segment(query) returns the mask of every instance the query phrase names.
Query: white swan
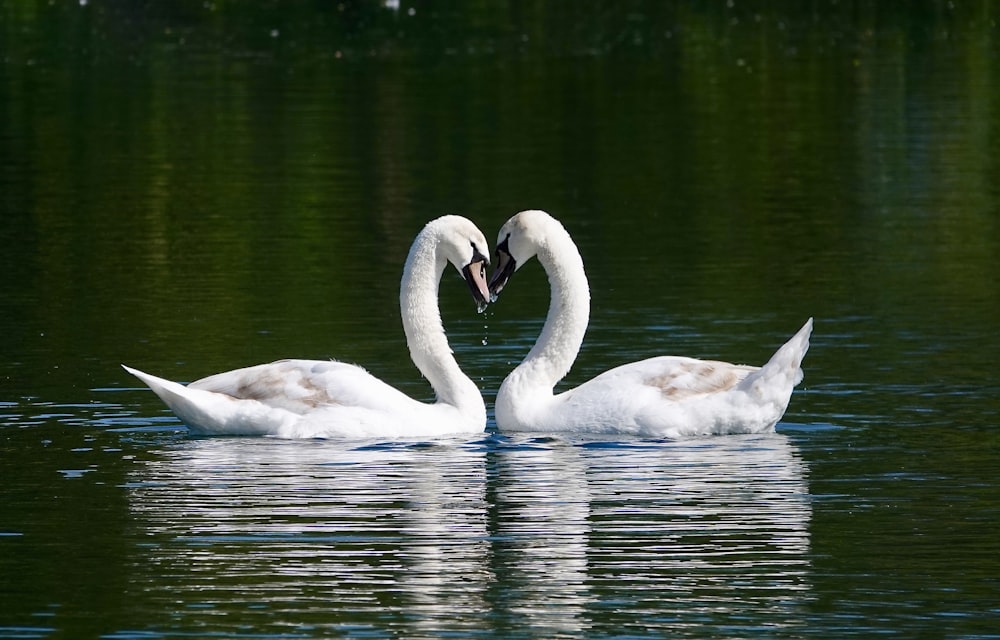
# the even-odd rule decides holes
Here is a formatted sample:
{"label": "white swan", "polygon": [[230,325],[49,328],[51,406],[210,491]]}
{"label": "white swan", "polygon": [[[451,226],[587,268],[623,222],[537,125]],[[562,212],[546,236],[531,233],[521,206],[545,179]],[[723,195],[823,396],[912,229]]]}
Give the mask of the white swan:
{"label": "white swan", "polygon": [[497,259],[489,286],[494,301],[516,269],[536,255],[547,273],[551,289],[551,302],[542,332],[525,359],[505,378],[496,397],[495,416],[500,430],[515,431],[610,433],[672,438],[701,435],[764,432],[772,430],[787,407],[794,386],[802,379],[800,364],[808,348],[812,319],[761,368],[675,356],[660,356],[616,367],[570,390],[554,395],[554,385],[567,374],[579,351],[589,321],[590,295],[581,255],[563,225],[543,211],[522,211],[506,222],[498,234]]}
{"label": "white swan", "polygon": [[438,285],[449,261],[463,274],[481,311],[489,296],[485,275],[489,247],[482,232],[470,221],[460,216],[445,216],[429,222],[415,238],[404,267],[400,295],[401,316],[411,358],[436,392],[437,401],[432,404],[416,401],[357,366],[336,361],[285,360],[217,374],[184,386],[122,365],[152,389],[194,433],[210,435],[272,435],[282,437],[434,437],[443,435],[483,432],[486,425],[486,409],[480,390],[461,370],[452,353],[443,328],[438,305]]}

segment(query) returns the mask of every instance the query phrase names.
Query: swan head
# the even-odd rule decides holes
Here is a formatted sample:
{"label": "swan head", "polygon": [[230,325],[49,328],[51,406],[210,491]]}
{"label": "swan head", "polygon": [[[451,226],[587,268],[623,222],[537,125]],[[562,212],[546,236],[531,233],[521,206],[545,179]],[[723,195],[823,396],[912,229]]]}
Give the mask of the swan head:
{"label": "swan head", "polygon": [[499,230],[496,250],[496,264],[489,284],[490,300],[495,301],[514,272],[538,253],[545,244],[548,236],[548,230],[551,225],[562,226],[546,212],[538,210],[527,210],[514,215]]}
{"label": "swan head", "polygon": [[476,303],[479,313],[484,310],[490,299],[490,294],[486,276],[486,270],[490,263],[488,245],[484,235],[471,221],[460,216],[446,216],[439,219],[442,227],[438,245],[442,255],[456,268],[465,280]]}

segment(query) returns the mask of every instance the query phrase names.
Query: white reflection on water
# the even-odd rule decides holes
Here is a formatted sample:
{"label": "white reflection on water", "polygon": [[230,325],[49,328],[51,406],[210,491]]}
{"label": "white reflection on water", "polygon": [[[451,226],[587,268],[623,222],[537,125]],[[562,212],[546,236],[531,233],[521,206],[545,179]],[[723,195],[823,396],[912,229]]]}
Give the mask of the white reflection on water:
{"label": "white reflection on water", "polygon": [[803,465],[794,446],[781,434],[663,443],[596,443],[582,444],[525,442],[498,459],[494,519],[499,547],[506,547],[504,572],[512,584],[505,605],[532,626],[578,633],[599,626],[641,634],[657,628],[675,633],[687,626],[696,637],[714,622],[728,629],[801,626],[803,605],[809,597],[808,568],[810,506]]}
{"label": "white reflection on water", "polygon": [[809,506],[804,468],[793,445],[781,434],[670,443],[576,443],[559,440],[490,438],[477,443],[383,444],[347,449],[333,443],[237,439],[187,440],[136,466],[128,491],[139,543],[134,550],[134,597],[160,613],[148,621],[151,629],[185,631],[195,628],[225,635],[251,626],[255,631],[422,636],[456,633],[463,635],[577,636],[592,631],[651,633],[658,629],[701,631],[714,624],[727,629],[797,627],[808,594]]}
{"label": "white reflection on water", "polygon": [[[405,617],[409,628],[416,629],[455,607],[471,612],[484,610],[483,593],[486,587],[485,458],[483,447],[442,445],[386,445],[345,449],[323,442],[284,442],[266,439],[190,440],[137,468],[130,492],[130,507],[149,546],[141,549],[136,566],[141,589],[158,600],[167,598],[193,610],[176,622],[185,628],[222,612],[258,629],[263,625],[286,627],[371,624],[392,626]],[[266,620],[253,614],[264,610]]]}
{"label": "white reflection on water", "polygon": [[587,611],[594,598],[588,591],[588,543],[591,531],[589,520],[591,498],[588,486],[587,467],[580,449],[561,441],[542,441],[520,440],[496,457],[493,508],[491,524],[498,567],[506,583],[505,596],[497,603],[511,623],[556,633],[572,634],[588,628]]}

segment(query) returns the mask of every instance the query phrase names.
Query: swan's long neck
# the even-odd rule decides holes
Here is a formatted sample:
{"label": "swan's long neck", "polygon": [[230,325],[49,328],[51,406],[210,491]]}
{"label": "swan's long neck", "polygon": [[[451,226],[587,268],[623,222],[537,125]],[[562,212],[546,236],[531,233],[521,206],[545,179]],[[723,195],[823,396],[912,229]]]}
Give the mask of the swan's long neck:
{"label": "swan's long neck", "polygon": [[569,371],[581,347],[589,321],[590,293],[582,259],[576,246],[566,231],[559,225],[549,231],[545,244],[539,247],[537,256],[548,277],[551,291],[550,305],[541,334],[527,356],[508,378],[511,384],[516,384],[521,387],[521,393],[544,392],[551,394],[554,387]]}
{"label": "swan's long neck", "polygon": [[463,373],[453,355],[442,324],[438,300],[440,280],[447,265],[447,260],[436,255],[436,239],[424,233],[413,245],[404,268],[400,292],[400,306],[404,330],[412,361],[435,390],[438,402],[455,406],[464,414],[479,417],[485,422],[485,408],[481,394],[474,382]]}

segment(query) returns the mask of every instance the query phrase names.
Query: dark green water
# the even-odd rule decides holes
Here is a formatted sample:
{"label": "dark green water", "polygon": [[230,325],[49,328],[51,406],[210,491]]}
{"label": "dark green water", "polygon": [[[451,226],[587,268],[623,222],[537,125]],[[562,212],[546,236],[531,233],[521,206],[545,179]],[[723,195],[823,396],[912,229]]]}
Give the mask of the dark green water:
{"label": "dark green water", "polygon": [[[989,2],[628,3],[524,2],[278,3],[8,2],[0,13],[0,637],[69,638],[266,637],[697,638],[1000,637],[1000,451],[996,332],[1000,315],[1000,8]],[[760,363],[810,315],[817,319],[805,377],[775,435],[672,442],[529,439],[490,432],[469,442],[355,443],[195,438],[118,364],[124,362],[181,381],[282,357],[337,358],[359,363],[417,398],[431,394],[408,359],[397,307],[399,275],[409,243],[425,221],[448,212],[475,219],[491,241],[505,218],[524,208],[544,208],[564,222],[582,249],[592,287],[592,323],[570,385],[625,361],[663,353]],[[499,383],[536,337],[549,295],[541,270],[533,263],[486,314],[477,316],[463,284],[450,274],[442,284],[442,305],[452,347],[491,405]]]}

